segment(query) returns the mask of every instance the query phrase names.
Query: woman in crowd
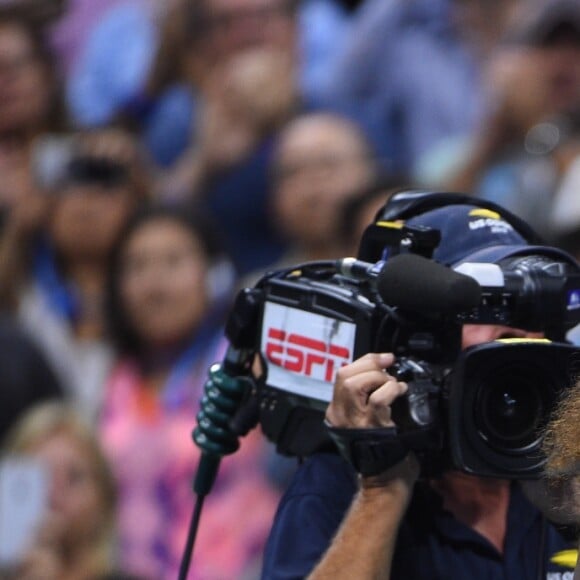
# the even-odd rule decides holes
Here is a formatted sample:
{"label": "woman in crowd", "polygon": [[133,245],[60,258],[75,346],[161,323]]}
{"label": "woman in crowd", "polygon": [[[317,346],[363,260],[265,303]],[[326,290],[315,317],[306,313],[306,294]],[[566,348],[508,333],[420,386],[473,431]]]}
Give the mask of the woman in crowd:
{"label": "woman in crowd", "polygon": [[30,548],[13,570],[6,571],[2,578],[25,580],[121,580],[128,577],[115,570],[115,521],[116,491],[113,477],[108,464],[90,426],[86,423],[69,407],[56,403],[46,403],[29,410],[11,431],[4,448],[5,457],[34,459],[46,471],[48,488],[46,509],[35,538],[30,541]]}
{"label": "woman in crowd", "polygon": [[[112,258],[108,305],[112,336],[117,347],[118,362],[108,381],[104,409],[100,422],[100,433],[120,486],[120,535],[123,564],[128,570],[161,579],[175,579],[187,538],[186,534],[193,507],[192,483],[200,452],[190,439],[209,366],[223,357],[225,344],[220,327],[233,285],[231,266],[221,253],[214,229],[202,218],[177,207],[144,207],[134,215],[121,236]],[[241,450],[223,460],[213,492],[206,498],[190,577],[207,580],[242,577],[257,565],[279,496],[264,476],[266,453],[264,438],[255,431],[242,440]]]}
{"label": "woman in crowd", "polygon": [[146,147],[159,167],[156,190],[164,199],[181,200],[200,207],[222,225],[227,249],[240,275],[273,264],[286,246],[271,222],[268,206],[271,194],[270,167],[275,140],[279,130],[296,111],[303,108],[297,85],[298,50],[297,31],[297,3],[291,0],[202,0],[198,2],[179,2],[168,17],[146,99],[134,104],[128,114],[140,126]]}
{"label": "woman in crowd", "polygon": [[94,416],[99,408],[103,382],[108,372],[112,354],[104,335],[102,304],[108,259],[113,244],[129,213],[146,195],[142,173],[144,166],[132,137],[123,131],[109,129],[38,141],[35,147],[35,165],[28,170],[35,173],[35,192],[21,192],[12,207],[0,240],[0,303],[5,310],[16,313],[18,320],[39,345],[56,372],[61,383],[78,408],[88,416]]}

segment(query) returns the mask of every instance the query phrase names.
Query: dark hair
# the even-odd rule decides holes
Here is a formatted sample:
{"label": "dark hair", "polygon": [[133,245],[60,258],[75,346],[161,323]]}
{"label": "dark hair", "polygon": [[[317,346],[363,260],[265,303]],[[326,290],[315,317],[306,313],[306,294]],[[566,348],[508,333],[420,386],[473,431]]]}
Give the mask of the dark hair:
{"label": "dark hair", "polygon": [[56,57],[48,40],[45,27],[34,20],[26,17],[26,15],[20,11],[7,8],[0,8],[0,27],[13,27],[21,29],[27,36],[31,44],[34,59],[38,61],[47,73],[51,92],[51,100],[49,113],[43,130],[51,132],[65,131],[69,125],[64,96],[64,86],[63,77]]}
{"label": "dark hair", "polygon": [[378,198],[382,198],[385,204],[392,195],[402,189],[407,188],[408,181],[405,176],[384,173],[380,173],[370,184],[355,195],[348,198],[343,205],[339,217],[338,234],[343,241],[348,245],[358,244],[360,240],[354,238],[356,234],[355,229],[359,216],[370,202]]}
{"label": "dark hair", "polygon": [[562,233],[556,232],[552,237],[551,241],[554,245],[567,252],[572,254],[577,257],[580,255],[580,225],[568,231]]}
{"label": "dark hair", "polygon": [[577,0],[529,0],[517,6],[504,35],[504,41],[507,45],[542,48],[554,47],[564,43],[572,43],[578,46],[580,42],[580,9]]}
{"label": "dark hair", "polygon": [[[108,334],[119,352],[123,354],[137,355],[141,351],[142,343],[128,318],[121,298],[120,285],[123,252],[129,239],[142,227],[153,222],[171,221],[187,229],[200,243],[204,252],[210,263],[228,260],[222,244],[222,240],[212,222],[205,214],[179,205],[164,205],[155,203],[139,207],[130,217],[120,234],[113,249],[109,265],[107,280],[105,300],[105,312]],[[216,325],[219,321],[219,309],[216,315]]]}
{"label": "dark hair", "polygon": [[[202,37],[207,29],[207,21],[209,14],[207,4],[208,0],[186,0],[188,8],[186,18],[187,36],[190,41],[195,43],[198,39]],[[295,15],[298,9],[299,4],[299,0],[278,0],[280,7],[291,17]]]}
{"label": "dark hair", "polygon": [[9,14],[24,18],[39,26],[48,26],[53,24],[66,13],[69,4],[69,0],[3,0],[0,10],[1,14],[9,13]]}

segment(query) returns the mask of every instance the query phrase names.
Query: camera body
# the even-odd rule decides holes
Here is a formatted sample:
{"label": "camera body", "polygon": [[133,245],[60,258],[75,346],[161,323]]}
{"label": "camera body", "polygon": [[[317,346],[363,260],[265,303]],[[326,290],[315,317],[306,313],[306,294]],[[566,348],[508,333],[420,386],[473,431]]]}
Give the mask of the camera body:
{"label": "camera body", "polygon": [[[510,478],[533,477],[539,473],[543,464],[540,433],[562,391],[569,385],[578,353],[575,346],[548,340],[507,340],[461,349],[461,337],[464,320],[479,324],[478,316],[488,324],[493,314],[485,297],[478,308],[451,316],[427,316],[385,304],[371,283],[351,280],[341,275],[315,269],[309,273],[308,266],[302,270],[274,274],[253,289],[242,292],[238,300],[251,302],[257,311],[257,342],[265,370],[258,393],[262,432],[286,455],[304,456],[333,446],[323,422],[324,411],[331,400],[336,370],[368,352],[394,352],[398,360],[390,371],[409,384],[409,391],[393,404],[393,418],[399,432],[420,458],[425,472],[433,473],[452,467],[477,475]],[[506,313],[496,310],[497,324],[506,319]]]}
{"label": "camera body", "polygon": [[541,474],[545,459],[541,452],[542,431],[562,393],[573,384],[580,360],[578,348],[569,344],[538,340],[528,341],[506,339],[473,347],[460,354],[449,378],[447,415],[449,456],[453,464],[464,471],[475,475],[521,479],[532,478]]}
{"label": "camera body", "polygon": [[[424,474],[432,475],[451,468],[481,476],[518,479],[537,477],[542,471],[541,433],[561,393],[574,382],[579,349],[565,342],[565,332],[580,322],[580,268],[574,258],[557,249],[539,245],[503,246],[469,253],[469,260],[449,267],[432,258],[440,239],[438,230],[379,218],[365,233],[358,259],[303,264],[265,275],[255,287],[240,291],[225,331],[234,348],[260,355],[263,371],[247,404],[253,405],[263,432],[284,455],[304,456],[336,447],[323,421],[338,369],[369,352],[393,352],[397,360],[388,372],[407,382],[410,389],[391,406],[398,439],[419,457]],[[465,324],[491,324],[544,332],[544,339],[502,340],[462,349],[462,329]]]}

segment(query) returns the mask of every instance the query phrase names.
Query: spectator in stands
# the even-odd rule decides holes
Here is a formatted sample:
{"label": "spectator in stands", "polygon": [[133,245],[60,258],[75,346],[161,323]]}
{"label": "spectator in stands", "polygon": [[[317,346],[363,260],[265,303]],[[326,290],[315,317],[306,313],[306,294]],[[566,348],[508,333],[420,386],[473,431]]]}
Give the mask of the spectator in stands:
{"label": "spectator in stands", "polygon": [[39,141],[35,149],[35,191],[20,195],[10,212],[0,242],[0,296],[3,309],[16,313],[19,321],[41,348],[55,370],[63,386],[81,411],[88,416],[94,416],[100,405],[103,381],[107,373],[112,354],[104,335],[103,312],[102,306],[107,264],[112,245],[132,208],[147,195],[143,161],[132,137],[123,131],[102,130],[61,139]]}
{"label": "spectator in stands", "polygon": [[[180,70],[180,56],[187,34],[183,12],[192,0],[101,0],[96,7],[90,0],[76,0],[71,5],[70,13],[57,28],[59,47],[66,48],[67,62],[71,61],[67,95],[72,114],[76,122],[83,126],[94,126],[109,123],[125,110],[137,115],[146,100],[154,100],[170,86],[183,80]],[[353,7],[347,5],[355,3],[332,0],[305,0],[298,3],[299,83],[301,92],[309,102],[318,99],[332,63],[337,56],[349,29]],[[191,95],[180,91],[174,91],[171,107],[183,107],[186,117],[192,106]],[[93,21],[92,26],[87,25],[88,13]],[[115,61],[116,67],[110,67],[110,61]],[[183,128],[178,125],[175,130],[181,132]]]}
{"label": "spectator in stands", "polygon": [[[578,152],[579,134],[578,121],[580,106],[580,4],[569,0],[535,0],[521,6],[509,28],[503,43],[490,70],[489,83],[493,90],[490,112],[482,121],[481,128],[473,137],[458,142],[446,168],[444,162],[438,170],[437,185],[457,191],[468,191],[501,204],[529,222],[547,239],[553,238],[553,225],[550,221],[552,201],[562,175],[573,157],[570,151]],[[426,171],[421,180],[429,185],[433,181]]]}
{"label": "spectator in stands", "polygon": [[[100,434],[120,486],[120,535],[122,563],[126,569],[162,580],[176,578],[193,508],[192,484],[200,452],[190,438],[210,364],[223,358],[225,346],[220,324],[233,287],[231,268],[221,251],[215,228],[182,208],[152,207],[137,212],[130,221],[115,249],[112,262],[108,306],[111,330],[117,349],[117,363],[108,381],[104,408],[100,421]],[[243,439],[240,450],[223,460],[213,492],[206,498],[192,566],[192,577],[208,579],[243,578],[257,567],[279,494],[265,476],[268,448],[261,434],[255,431]]]}
{"label": "spectator in stands", "polygon": [[520,0],[507,0],[503,2],[490,2],[486,0],[416,0],[412,2],[401,2],[394,0],[365,0],[358,10],[326,88],[326,105],[352,115],[363,123],[386,168],[394,172],[410,174],[423,155],[443,139],[472,132],[486,110],[486,85],[483,72],[510,15]]}
{"label": "spectator in stands", "polygon": [[[327,69],[324,63],[338,54],[337,48],[346,30],[347,12],[331,0],[309,0],[301,4],[293,0],[205,0],[198,2],[179,0],[165,10],[161,31],[155,30],[150,18],[143,15],[143,3],[121,3],[100,26],[69,86],[69,101],[78,119],[85,124],[103,123],[121,107],[124,119],[143,129],[144,140],[161,169],[156,191],[165,198],[187,198],[202,206],[223,226],[229,251],[240,274],[271,263],[279,257],[285,246],[272,229],[266,208],[270,193],[267,173],[275,134],[296,108],[313,101]],[[159,43],[155,62],[151,63],[152,45]],[[130,45],[126,50],[116,50],[119,42]],[[113,58],[119,65],[112,70],[109,64]],[[147,83],[142,78],[148,69],[150,73]]]}
{"label": "spectator in stands", "polygon": [[299,116],[287,124],[280,134],[276,149],[272,171],[273,187],[272,214],[275,226],[289,243],[289,250],[279,262],[269,267],[275,269],[306,261],[333,259],[343,256],[344,246],[338,231],[339,209],[346,200],[355,197],[374,180],[377,172],[376,158],[361,129],[353,121],[338,115],[320,112]]}
{"label": "spectator in stands", "polygon": [[[268,173],[277,132],[300,105],[297,83],[297,16],[295,0],[205,0],[185,5],[182,21],[187,23],[185,42],[180,53],[182,87],[170,87],[149,115],[146,130],[146,138],[154,157],[164,168],[158,184],[159,195],[173,199],[185,199],[200,206],[215,219],[225,233],[227,248],[240,274],[270,264],[280,256],[285,244],[272,229],[267,208],[271,193]],[[191,107],[193,94],[196,107]]]}
{"label": "spectator in stands", "polygon": [[34,408],[25,414],[10,433],[2,450],[5,458],[27,457],[37,460],[47,471],[48,494],[47,509],[35,539],[31,539],[31,547],[15,571],[6,571],[2,578],[18,580],[63,580],[130,580],[127,576],[117,570],[115,526],[116,512],[116,487],[110,468],[95,437],[93,429],[70,408],[61,404],[47,403]]}

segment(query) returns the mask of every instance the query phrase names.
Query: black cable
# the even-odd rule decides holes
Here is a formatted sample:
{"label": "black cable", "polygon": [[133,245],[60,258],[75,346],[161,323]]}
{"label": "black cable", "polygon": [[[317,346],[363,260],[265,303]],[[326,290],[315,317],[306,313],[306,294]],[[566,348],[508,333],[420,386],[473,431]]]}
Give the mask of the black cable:
{"label": "black cable", "polygon": [[[222,457],[235,452],[239,447],[239,436],[246,433],[235,432],[231,426],[242,408],[246,391],[251,391],[253,383],[239,374],[244,373],[253,357],[251,352],[234,348],[230,345],[222,363],[210,366],[208,380],[204,387],[204,395],[201,401],[201,409],[197,416],[198,423],[193,432],[193,439],[202,451],[194,480],[193,489],[196,499],[180,567],[178,580],[186,580],[192,557],[204,499],[210,493],[216,478]],[[244,415],[240,425],[247,431],[253,426]]]}
{"label": "black cable", "polygon": [[184,550],[179,572],[178,580],[187,580],[188,573],[193,553],[194,546],[198,528],[205,495],[197,495],[197,497],[191,519],[185,548]]}

